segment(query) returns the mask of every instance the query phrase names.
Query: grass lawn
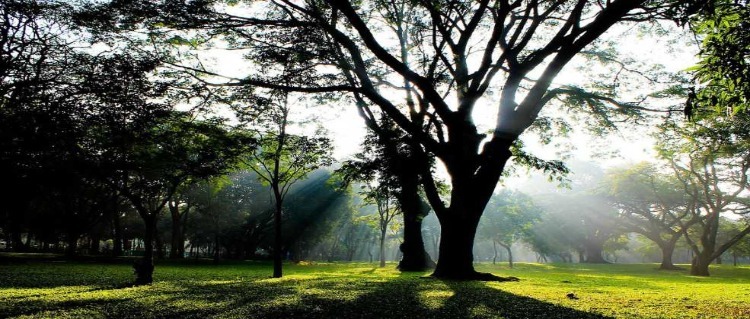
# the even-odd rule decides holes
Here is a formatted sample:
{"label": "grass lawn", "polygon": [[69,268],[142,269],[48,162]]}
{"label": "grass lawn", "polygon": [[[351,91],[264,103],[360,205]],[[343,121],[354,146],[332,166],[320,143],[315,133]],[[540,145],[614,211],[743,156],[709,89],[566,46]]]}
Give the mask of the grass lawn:
{"label": "grass lawn", "polygon": [[[37,318],[325,318],[599,318],[606,317],[629,318],[750,318],[750,267],[719,266],[711,268],[712,278],[689,277],[686,271],[657,271],[655,265],[518,264],[514,270],[505,266],[479,265],[479,270],[520,278],[520,282],[457,282],[420,278],[428,273],[399,273],[391,263],[384,269],[365,263],[317,263],[305,265],[285,264],[285,278],[270,279],[271,264],[258,262],[229,262],[219,265],[188,263],[157,263],[154,285],[128,288],[125,284],[133,279],[130,265],[125,263],[71,262],[14,259],[0,263],[0,317]],[[568,299],[569,292],[580,299]]]}

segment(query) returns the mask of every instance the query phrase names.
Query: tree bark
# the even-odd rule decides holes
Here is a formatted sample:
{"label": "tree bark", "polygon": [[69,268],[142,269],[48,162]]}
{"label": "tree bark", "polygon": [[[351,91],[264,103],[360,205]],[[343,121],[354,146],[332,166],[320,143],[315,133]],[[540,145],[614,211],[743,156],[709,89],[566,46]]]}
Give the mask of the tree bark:
{"label": "tree bark", "polygon": [[136,261],[133,267],[136,275],[135,285],[147,285],[153,283],[154,257],[154,241],[156,234],[156,218],[155,214],[146,214],[148,215],[141,214],[145,224],[144,244],[145,246],[144,255],[142,259]]}
{"label": "tree bark", "polygon": [[495,265],[498,256],[497,243],[494,239],[493,241],[493,265]]}
{"label": "tree bark", "polygon": [[467,214],[449,218],[444,216],[441,220],[441,238],[439,246],[439,259],[433,274],[433,277],[448,279],[467,280],[480,279],[480,274],[476,272],[473,266],[473,250],[474,240],[478,223],[478,218],[473,218]]}
{"label": "tree bark", "polygon": [[508,258],[509,268],[513,269],[513,256],[511,250],[511,245],[506,245],[502,243],[500,243],[501,246],[506,249],[507,255],[508,253]]}
{"label": "tree bark", "polygon": [[120,220],[120,216],[119,211],[115,209],[112,216],[113,228],[114,235],[113,242],[113,249],[112,253],[114,257],[122,256],[123,252],[123,241],[122,228]]}
{"label": "tree bark", "polygon": [[480,159],[475,155],[483,136],[476,133],[476,128],[472,126],[450,131],[448,139],[465,142],[452,144],[455,155],[443,160],[450,175],[452,185],[450,206],[440,211],[436,208],[436,214],[441,226],[440,248],[438,262],[432,276],[446,279],[499,281],[504,279],[488,273],[478,273],[473,266],[473,249],[478,223],[504,169],[505,164],[512,154],[509,149],[516,137],[499,139],[496,138],[484,145],[484,154]]}
{"label": "tree bark", "polygon": [[402,212],[404,224],[403,233],[403,241],[399,248],[402,254],[402,258],[398,266],[399,271],[423,271],[435,268],[435,263],[426,251],[424,241],[422,235],[422,220],[429,214],[429,206],[422,199],[419,194],[419,181],[418,170],[416,167],[415,158],[403,158],[402,163],[391,163],[398,166],[398,177],[401,183],[401,189],[395,194]]}
{"label": "tree bark", "polygon": [[273,278],[281,278],[283,274],[282,271],[282,199],[279,190],[276,188],[274,189],[275,197],[274,227],[275,232],[274,233],[273,269]]}
{"label": "tree bark", "polygon": [[[415,211],[414,207],[406,209],[410,206],[414,206],[412,203],[407,206],[400,200],[399,200],[402,211],[404,223],[403,233],[403,241],[399,248],[402,254],[402,258],[398,266],[399,271],[423,271],[434,268],[435,264],[426,251],[424,247],[424,241],[422,237],[422,220],[426,214],[423,213],[421,209],[417,207]],[[417,205],[421,206],[421,200],[418,200]],[[418,196],[415,190],[414,196]]]}
{"label": "tree bark", "polygon": [[702,253],[701,255],[697,255],[693,258],[691,267],[690,274],[694,276],[702,276],[706,277],[710,276],[709,272],[709,268],[710,260],[706,260],[706,257],[702,258]]}
{"label": "tree bark", "polygon": [[386,229],[382,227],[379,242],[379,258],[380,260],[379,267],[385,267],[385,260],[386,262],[385,253],[385,245]]}
{"label": "tree bark", "polygon": [[662,249],[662,260],[661,264],[659,268],[661,270],[680,270],[683,268],[678,267],[673,264],[672,258],[675,248],[676,244],[676,240],[674,241],[670,241],[658,246]]}
{"label": "tree bark", "polygon": [[172,224],[172,228],[170,246],[169,259],[180,259],[184,257],[180,252],[180,246],[184,246],[184,240],[182,234],[182,217],[179,211],[179,206],[173,202],[168,203]]}

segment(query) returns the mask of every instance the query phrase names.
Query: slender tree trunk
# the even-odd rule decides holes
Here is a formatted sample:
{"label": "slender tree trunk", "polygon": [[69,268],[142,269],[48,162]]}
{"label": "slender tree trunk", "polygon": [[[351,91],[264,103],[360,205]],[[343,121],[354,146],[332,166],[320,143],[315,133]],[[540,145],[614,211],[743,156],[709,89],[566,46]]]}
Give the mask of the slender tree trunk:
{"label": "slender tree trunk", "polygon": [[385,245],[386,229],[381,227],[381,231],[379,243],[379,256],[380,262],[379,267],[385,267],[385,260],[386,262],[385,253]]}
{"label": "slender tree trunk", "polygon": [[113,244],[113,249],[112,253],[115,257],[123,255],[123,241],[122,228],[120,218],[120,214],[118,209],[115,209],[112,216],[113,220],[113,229],[114,233]]}
{"label": "slender tree trunk", "polygon": [[153,283],[154,257],[154,241],[156,234],[156,214],[141,214],[145,224],[144,245],[145,245],[144,256],[134,264],[134,269],[136,276],[135,285],[145,285]]}
{"label": "slender tree trunk", "polygon": [[169,209],[172,223],[172,228],[170,246],[169,259],[179,259],[183,258],[183,254],[180,253],[180,247],[184,246],[184,242],[182,234],[182,217],[179,211],[179,207],[177,203],[171,202],[168,205]]}
{"label": "slender tree trunk", "polygon": [[67,241],[66,239],[67,246],[65,251],[65,255],[68,257],[75,257],[77,253],[79,235],[71,232],[67,234]]}
{"label": "slender tree trunk", "polygon": [[282,206],[282,202],[281,195],[277,188],[274,189],[275,199],[274,226],[275,233],[274,234],[274,241],[273,262],[274,266],[273,273],[273,278],[281,278],[283,274],[282,273]]}
{"label": "slender tree trunk", "polygon": [[493,242],[493,265],[496,265],[496,261],[498,256],[497,243],[494,239]]}
{"label": "slender tree trunk", "polygon": [[214,249],[213,260],[214,264],[218,264],[220,260],[220,250],[221,252],[220,245],[220,238],[219,234],[215,234]]}
{"label": "slender tree trunk", "polygon": [[101,239],[99,234],[93,234],[90,239],[89,254],[94,255],[98,255],[100,250],[100,243]]}
{"label": "slender tree trunk", "polygon": [[507,255],[508,253],[508,258],[509,268],[513,269],[513,256],[511,250],[511,245],[507,245],[502,243],[500,243],[501,246],[506,249]]}
{"label": "slender tree trunk", "polygon": [[165,249],[163,241],[161,236],[157,233],[156,228],[154,232],[154,237],[156,252],[156,257],[159,259],[164,259],[165,255],[164,251]]}

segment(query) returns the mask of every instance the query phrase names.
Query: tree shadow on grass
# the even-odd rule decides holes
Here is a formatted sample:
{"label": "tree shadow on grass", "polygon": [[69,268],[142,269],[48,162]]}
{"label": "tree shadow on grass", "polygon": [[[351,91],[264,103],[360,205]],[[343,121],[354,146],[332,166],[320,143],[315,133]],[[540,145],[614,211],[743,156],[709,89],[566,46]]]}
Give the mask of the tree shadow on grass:
{"label": "tree shadow on grass", "polygon": [[0,317],[25,315],[53,317],[66,315],[70,316],[84,310],[87,316],[97,315],[109,318],[203,318],[207,317],[226,318],[578,318],[606,318],[600,315],[581,311],[509,293],[480,282],[445,281],[434,279],[423,279],[412,273],[393,278],[361,278],[349,276],[336,276],[302,279],[298,278],[233,280],[189,280],[158,283],[151,287],[140,287],[133,290],[120,290],[118,295],[110,298],[94,295],[90,295],[57,301],[29,299],[15,303],[9,307],[0,307]]}
{"label": "tree shadow on grass", "polygon": [[[515,295],[489,286],[482,282],[443,281],[432,279],[421,279],[412,275],[386,281],[374,282],[363,285],[352,285],[351,290],[347,291],[345,282],[329,282],[322,280],[306,288],[309,292],[300,294],[296,302],[277,304],[273,306],[260,307],[251,300],[238,300],[227,312],[215,314],[219,317],[308,318],[609,318],[599,314],[586,312],[557,305],[527,297]],[[319,293],[308,293],[313,290]]]}

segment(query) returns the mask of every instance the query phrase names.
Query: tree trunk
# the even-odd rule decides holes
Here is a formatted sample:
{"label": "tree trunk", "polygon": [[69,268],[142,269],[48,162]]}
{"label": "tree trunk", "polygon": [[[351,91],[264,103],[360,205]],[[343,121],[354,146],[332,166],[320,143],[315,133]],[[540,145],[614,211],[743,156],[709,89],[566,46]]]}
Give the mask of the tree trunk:
{"label": "tree trunk", "polygon": [[123,243],[122,228],[120,220],[120,213],[116,208],[113,214],[113,229],[114,233],[113,244],[113,249],[112,253],[114,257],[122,256],[123,252]]}
{"label": "tree trunk", "polygon": [[100,248],[100,243],[101,239],[99,234],[93,234],[90,239],[89,254],[94,255],[98,255],[101,247]]}
{"label": "tree trunk", "polygon": [[[422,234],[422,220],[428,213],[429,208],[422,200],[419,195],[416,177],[408,180],[402,185],[402,189],[396,196],[402,211],[403,219],[404,223],[403,227],[403,241],[399,248],[402,254],[402,258],[399,263],[398,268],[401,271],[424,271],[435,267],[435,263],[426,251]],[[416,175],[416,169],[409,172],[402,172],[405,174],[411,174]],[[401,178],[402,181],[408,178]]]}
{"label": "tree trunk", "polygon": [[156,252],[156,257],[159,259],[164,259],[165,255],[164,251],[165,249],[163,241],[161,236],[155,230],[154,233],[154,237]]}
{"label": "tree trunk", "polygon": [[706,258],[702,254],[695,256],[692,261],[691,269],[690,270],[690,274],[694,276],[703,276],[707,277],[710,276],[709,272],[709,268],[710,260],[706,260]]}
{"label": "tree trunk", "polygon": [[274,214],[274,231],[275,229],[274,238],[273,261],[274,266],[273,273],[273,278],[281,278],[283,274],[282,273],[282,208],[282,204],[281,195],[278,190],[274,189],[275,197],[275,204],[276,208]]}
{"label": "tree trunk", "polygon": [[185,237],[184,235],[185,227],[183,219],[187,217],[189,206],[181,213],[178,203],[172,201],[168,202],[168,206],[172,223],[172,229],[170,241],[170,246],[169,259],[180,259],[184,258],[184,249]]}
{"label": "tree trunk", "polygon": [[595,242],[593,243],[587,243],[585,251],[586,255],[585,263],[610,263],[603,258],[602,254],[603,250],[602,243]]}
{"label": "tree trunk", "polygon": [[494,239],[493,242],[493,265],[496,265],[496,261],[498,256],[497,243]]}
{"label": "tree trunk", "polygon": [[220,238],[219,234],[215,234],[214,249],[214,253],[213,260],[214,264],[218,264],[220,260]]}
{"label": "tree trunk", "polygon": [[404,228],[404,239],[402,243],[399,247],[402,254],[402,258],[397,268],[402,271],[424,271],[435,267],[435,263],[426,251],[424,246],[424,242],[421,229],[423,216],[421,214],[417,215],[411,212],[407,214],[407,210],[403,210]]}
{"label": "tree trunk", "polygon": [[142,259],[137,260],[133,266],[136,276],[135,285],[147,285],[153,283],[154,259],[154,242],[156,230],[156,215],[142,215],[145,225],[144,243],[145,245],[144,255]]}
{"label": "tree trunk", "polygon": [[66,239],[67,246],[65,251],[65,255],[68,257],[75,257],[77,252],[79,235],[78,234],[68,233],[67,236],[67,241]]}
{"label": "tree trunk", "polygon": [[385,244],[386,230],[384,227],[381,231],[379,243],[379,258],[380,260],[379,267],[385,267]]}
{"label": "tree trunk", "polygon": [[675,266],[672,259],[676,244],[676,240],[670,241],[658,246],[662,251],[662,259],[661,264],[659,268],[661,270],[681,270],[682,268]]}
{"label": "tree trunk", "polygon": [[682,270],[682,268],[675,266],[672,260],[672,255],[674,255],[674,250],[678,240],[683,236],[680,234],[675,234],[669,241],[661,242],[662,243],[656,242],[661,250],[661,265],[659,265],[659,269],[664,270]]}
{"label": "tree trunk", "polygon": [[473,264],[473,246],[478,223],[478,218],[473,218],[469,214],[461,216],[451,215],[451,218],[445,217],[441,220],[441,237],[439,249],[439,259],[432,277],[448,279],[467,280],[481,279],[481,274],[475,271]]}
{"label": "tree trunk", "polygon": [[500,245],[505,248],[508,255],[508,258],[509,268],[513,269],[513,256],[511,250],[511,245],[506,245],[501,243]]}

